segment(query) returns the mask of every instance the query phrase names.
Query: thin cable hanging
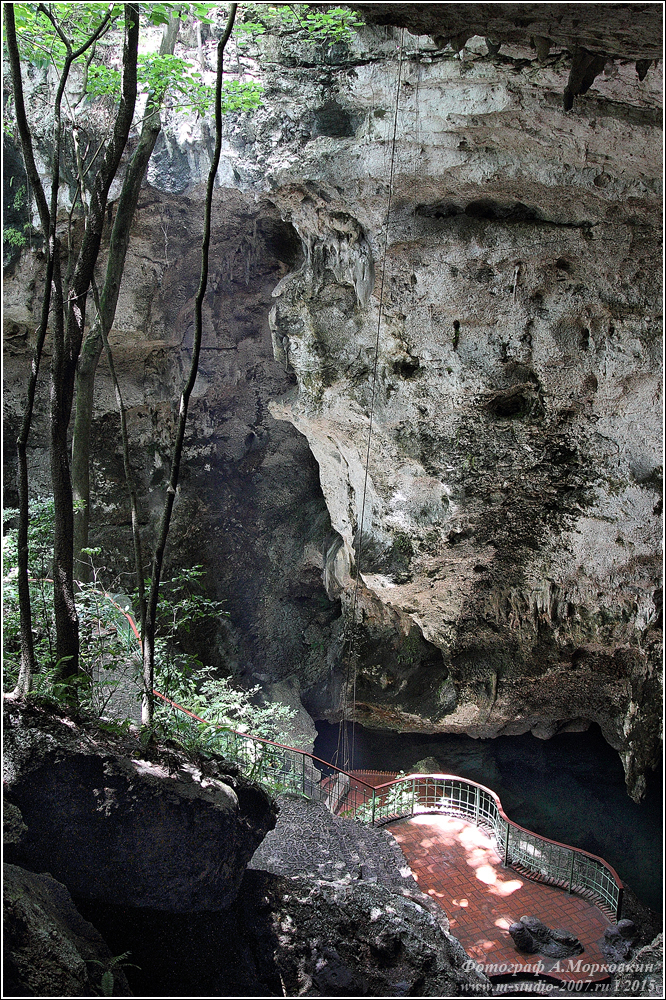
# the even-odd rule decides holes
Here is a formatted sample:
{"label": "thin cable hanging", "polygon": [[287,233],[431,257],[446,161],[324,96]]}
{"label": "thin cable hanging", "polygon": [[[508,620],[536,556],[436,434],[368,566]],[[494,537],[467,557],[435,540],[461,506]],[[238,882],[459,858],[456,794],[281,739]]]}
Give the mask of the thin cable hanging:
{"label": "thin cable hanging", "polygon": [[[357,675],[356,626],[356,614],[358,602],[364,519],[366,506],[370,453],[375,401],[381,326],[383,315],[386,263],[389,241],[389,230],[392,204],[396,145],[404,38],[404,27],[400,36],[396,93],[391,151],[389,182],[385,228],[385,239],[380,284],[379,303],[375,344],[368,436],[365,461],[364,483],[360,522],[358,535],[359,539],[354,592],[350,614],[347,619],[347,625],[343,646],[348,645],[348,654],[341,697],[342,713],[338,734],[338,745],[335,758],[343,770],[353,770],[354,762],[356,688]],[[351,747],[347,731],[347,723],[351,717],[352,732]],[[352,696],[350,712],[349,697],[350,687]]]}

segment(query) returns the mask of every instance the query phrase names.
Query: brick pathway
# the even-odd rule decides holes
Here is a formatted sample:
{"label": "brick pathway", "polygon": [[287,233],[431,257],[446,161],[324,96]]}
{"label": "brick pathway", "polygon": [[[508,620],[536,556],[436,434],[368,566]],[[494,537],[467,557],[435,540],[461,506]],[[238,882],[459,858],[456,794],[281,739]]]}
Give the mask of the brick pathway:
{"label": "brick pathway", "polygon": [[[463,820],[437,815],[425,814],[394,822],[385,827],[398,842],[422,890],[440,903],[450,920],[451,933],[459,939],[470,957],[486,965],[500,966],[505,963],[512,973],[518,966],[532,973],[537,962],[543,963],[538,972],[563,981],[597,981],[607,978],[607,972],[593,970],[606,962],[599,947],[609,920],[595,905],[565,891],[531,882],[509,869],[504,869],[489,837],[477,827]],[[516,950],[507,928],[524,915],[537,917],[551,928],[563,928],[575,934],[584,946],[583,954],[571,959],[552,959],[536,955],[523,955]],[[580,960],[579,972],[574,970]]]}

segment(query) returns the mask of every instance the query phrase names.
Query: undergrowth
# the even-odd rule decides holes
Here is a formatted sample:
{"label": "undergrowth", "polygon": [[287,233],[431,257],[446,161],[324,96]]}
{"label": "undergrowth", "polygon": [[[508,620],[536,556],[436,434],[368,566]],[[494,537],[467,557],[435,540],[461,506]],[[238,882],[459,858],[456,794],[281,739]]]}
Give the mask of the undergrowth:
{"label": "undergrowth", "polygon": [[[265,703],[259,687],[241,688],[215,668],[205,665],[196,653],[197,637],[207,634],[227,615],[222,602],[207,597],[204,587],[205,570],[200,565],[183,569],[164,582],[158,613],[155,678],[156,691],[205,721],[196,720],[156,696],[153,725],[140,730],[142,744],[166,741],[186,754],[199,759],[216,754],[241,756],[251,771],[260,772],[262,759],[274,753],[244,734],[293,747],[299,741],[290,730],[297,711],[281,703]],[[77,584],[76,603],[80,633],[80,669],[76,676],[61,678],[61,664],[55,661],[55,624],[51,573],[54,511],[52,498],[40,498],[30,503],[29,564],[32,623],[37,668],[29,698],[40,705],[93,718],[98,726],[110,733],[125,734],[138,722],[141,691],[142,658],[135,611],[135,595],[121,592],[112,582],[106,585],[102,550],[95,548],[84,550],[92,565],[92,582]],[[20,622],[17,581],[17,544],[14,523],[18,511],[9,509],[4,511],[3,562],[3,691],[12,691],[16,684],[20,661]]]}

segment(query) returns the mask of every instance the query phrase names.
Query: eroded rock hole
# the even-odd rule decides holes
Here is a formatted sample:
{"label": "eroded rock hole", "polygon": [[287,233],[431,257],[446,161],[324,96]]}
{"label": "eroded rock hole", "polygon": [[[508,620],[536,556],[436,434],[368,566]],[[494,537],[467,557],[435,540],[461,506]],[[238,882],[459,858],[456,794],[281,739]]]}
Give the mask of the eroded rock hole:
{"label": "eroded rock hole", "polygon": [[416,376],[420,368],[420,359],[411,355],[397,360],[393,364],[393,370],[394,374],[398,375],[402,378],[406,379],[410,379]]}
{"label": "eroded rock hole", "polygon": [[314,112],[313,137],[324,136],[335,138],[354,137],[356,129],[355,116],[336,102],[332,101],[323,105]]}
{"label": "eroded rock hole", "polygon": [[521,202],[516,202],[512,204],[504,204],[485,198],[472,201],[465,208],[465,214],[472,218],[483,220],[509,222],[507,223],[517,222],[534,221],[538,219],[537,211],[533,208],[527,206]]}
{"label": "eroded rock hole", "polygon": [[257,230],[266,247],[267,251],[280,262],[285,264],[291,269],[297,269],[303,261],[303,247],[300,237],[291,223],[275,219],[265,218],[258,221]]}
{"label": "eroded rock hole", "polygon": [[437,202],[432,204],[421,204],[417,205],[414,211],[416,216],[439,219],[447,218],[462,214],[464,209],[456,204],[448,202]]}

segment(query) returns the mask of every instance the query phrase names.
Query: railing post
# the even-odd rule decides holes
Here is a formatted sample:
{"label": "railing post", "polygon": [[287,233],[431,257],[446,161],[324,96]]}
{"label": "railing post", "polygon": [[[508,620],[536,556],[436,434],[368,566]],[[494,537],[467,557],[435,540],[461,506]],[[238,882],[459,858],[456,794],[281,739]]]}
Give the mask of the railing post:
{"label": "railing post", "polygon": [[305,796],[305,754],[301,754],[302,762],[302,791]]}
{"label": "railing post", "polygon": [[415,785],[416,779],[412,778],[412,802],[411,815],[415,815]]}
{"label": "railing post", "polygon": [[571,850],[571,861],[570,868],[569,883],[568,892],[570,895],[572,891],[574,867],[575,852]]}
{"label": "railing post", "polygon": [[480,790],[478,786],[476,786],[475,791],[475,825],[479,825],[479,806]]}
{"label": "railing post", "polygon": [[373,786],[372,803],[372,814],[371,825],[374,826],[375,824],[375,818],[376,796],[376,792]]}
{"label": "railing post", "polygon": [[504,866],[508,867],[509,841],[510,824],[507,821],[506,828],[505,840],[504,855]]}

